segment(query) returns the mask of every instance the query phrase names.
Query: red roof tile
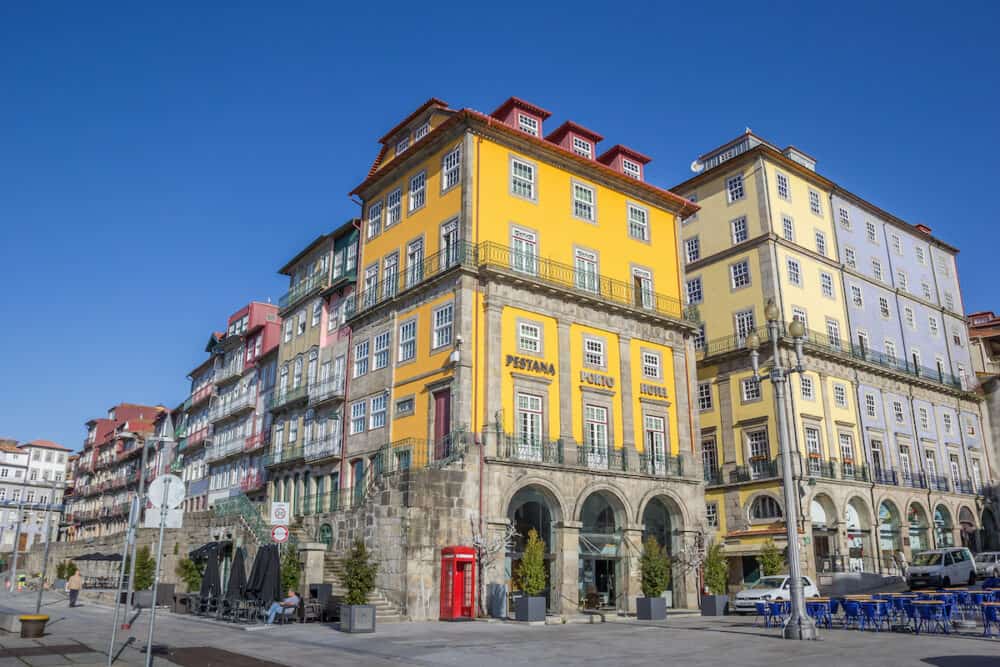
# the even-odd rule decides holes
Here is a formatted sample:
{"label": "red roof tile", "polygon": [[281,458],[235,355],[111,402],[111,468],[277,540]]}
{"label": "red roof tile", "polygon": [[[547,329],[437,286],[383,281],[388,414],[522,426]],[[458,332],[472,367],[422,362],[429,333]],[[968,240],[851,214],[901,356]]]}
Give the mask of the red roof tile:
{"label": "red roof tile", "polygon": [[605,137],[584,127],[572,121],[566,121],[547,136],[546,140],[556,143],[560,142],[567,133],[572,132],[584,137],[590,139],[596,143],[602,141]]}
{"label": "red roof tile", "polygon": [[543,121],[553,115],[548,111],[517,97],[513,96],[509,98],[490,114],[493,118],[499,118],[505,114],[510,108],[514,107],[519,108],[539,116]]}
{"label": "red roof tile", "polygon": [[38,439],[29,442],[25,445],[29,446],[66,451],[70,451],[69,449],[49,440],[44,440]]}

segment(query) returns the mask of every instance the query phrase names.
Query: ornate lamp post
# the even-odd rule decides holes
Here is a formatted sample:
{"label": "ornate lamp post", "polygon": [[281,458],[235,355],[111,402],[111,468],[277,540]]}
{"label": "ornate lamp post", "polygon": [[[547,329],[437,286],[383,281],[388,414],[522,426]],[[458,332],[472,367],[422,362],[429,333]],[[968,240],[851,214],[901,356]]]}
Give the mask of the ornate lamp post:
{"label": "ornate lamp post", "polygon": [[746,346],[750,352],[753,370],[759,381],[769,379],[774,387],[777,406],[778,438],[781,457],[786,529],[787,535],[791,606],[791,613],[783,629],[783,638],[788,639],[817,639],[817,630],[815,624],[805,611],[798,541],[798,490],[793,477],[792,454],[788,436],[788,417],[785,400],[790,373],[803,373],[803,339],[806,330],[800,321],[792,320],[787,331],[792,337],[795,345],[796,365],[793,369],[782,366],[779,356],[778,342],[780,334],[780,311],[771,298],[764,309],[772,351],[772,368],[761,375],[759,365],[759,350],[761,341],[756,333],[752,333],[747,337]]}

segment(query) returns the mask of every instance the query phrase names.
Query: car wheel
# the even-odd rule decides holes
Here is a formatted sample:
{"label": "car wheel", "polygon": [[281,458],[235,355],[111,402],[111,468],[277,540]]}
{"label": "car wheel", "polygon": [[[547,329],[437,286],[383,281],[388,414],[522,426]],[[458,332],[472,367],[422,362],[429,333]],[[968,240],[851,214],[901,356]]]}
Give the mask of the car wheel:
{"label": "car wheel", "polygon": [[974,571],[970,573],[969,578],[968,585],[971,586],[975,585],[976,581],[976,575],[975,571]]}
{"label": "car wheel", "polygon": [[942,581],[942,586],[943,588],[947,588],[951,586],[951,581],[949,577],[945,577]]}

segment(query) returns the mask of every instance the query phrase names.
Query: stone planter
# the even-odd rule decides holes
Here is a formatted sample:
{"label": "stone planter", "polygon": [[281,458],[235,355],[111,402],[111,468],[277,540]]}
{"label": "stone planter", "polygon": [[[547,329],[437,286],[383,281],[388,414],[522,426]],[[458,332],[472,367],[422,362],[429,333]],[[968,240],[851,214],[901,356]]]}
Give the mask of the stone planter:
{"label": "stone planter", "polygon": [[23,615],[19,617],[21,626],[20,633],[21,638],[39,638],[43,636],[46,624],[49,619],[48,615]]}
{"label": "stone planter", "polygon": [[666,619],[666,599],[662,597],[655,597],[651,598],[643,597],[638,597],[636,600],[636,614],[638,620],[654,621]]}
{"label": "stone planter", "polygon": [[372,605],[345,605],[340,606],[340,631],[350,633],[371,633],[375,632],[375,607]]}
{"label": "stone planter", "polygon": [[724,595],[703,595],[701,598],[701,616],[721,616],[726,615],[728,604],[728,596]]}
{"label": "stone planter", "polygon": [[516,599],[515,604],[515,620],[523,622],[545,622],[545,597],[535,597],[523,596]]}

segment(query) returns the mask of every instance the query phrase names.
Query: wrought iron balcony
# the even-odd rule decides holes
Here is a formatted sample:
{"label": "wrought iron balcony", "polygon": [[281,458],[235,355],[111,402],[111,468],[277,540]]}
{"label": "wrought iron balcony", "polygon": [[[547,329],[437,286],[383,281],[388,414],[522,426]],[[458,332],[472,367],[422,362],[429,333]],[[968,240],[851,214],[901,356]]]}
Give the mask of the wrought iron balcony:
{"label": "wrought iron balcony", "polygon": [[322,271],[313,273],[291,287],[288,292],[279,299],[278,305],[280,309],[290,308],[307,296],[328,286],[329,280],[329,276],[327,271]]}
{"label": "wrought iron balcony", "polygon": [[651,457],[647,452],[639,453],[637,459],[628,455],[623,449],[611,446],[602,447],[567,445],[561,440],[547,440],[527,438],[521,435],[502,433],[497,444],[496,458],[501,460],[543,464],[579,468],[613,470],[657,477],[683,477],[683,467],[681,458],[670,456],[659,456]]}
{"label": "wrought iron balcony", "polygon": [[947,477],[940,475],[928,475],[929,489],[944,492],[949,492],[951,487],[949,479]]}
{"label": "wrought iron balcony", "polygon": [[[215,369],[213,379],[216,384],[220,384],[232,379],[238,378],[243,373],[242,363],[232,363]],[[241,358],[236,361],[242,362]]]}
{"label": "wrought iron balcony", "polygon": [[272,466],[286,464],[295,461],[302,460],[304,456],[303,446],[300,444],[298,445],[282,447],[276,451],[272,451],[269,455],[264,458],[264,466]]}
{"label": "wrought iron balcony", "polygon": [[644,452],[639,454],[639,468],[638,472],[655,477],[683,477],[683,460],[678,457],[671,456],[653,455]]}
{"label": "wrought iron balcony", "polygon": [[308,396],[310,406],[316,406],[328,401],[335,400],[342,400],[345,395],[345,377],[339,376],[320,382],[310,384],[308,388]]}
{"label": "wrought iron balcony", "polygon": [[203,426],[191,432],[187,438],[186,448],[190,448],[201,445],[210,440],[212,431],[210,426]]}
{"label": "wrought iron balcony", "polygon": [[904,471],[899,474],[900,485],[905,487],[925,489],[927,488],[927,480],[923,473],[913,472],[908,473]]}
{"label": "wrought iron balcony", "polygon": [[623,450],[614,448],[611,444],[601,447],[586,444],[578,448],[577,455],[577,461],[578,465],[594,469],[601,469],[625,471],[627,469],[625,456]]}
{"label": "wrought iron balcony", "polygon": [[707,485],[720,485],[724,483],[724,478],[722,470],[717,467],[703,467],[703,478]]}
{"label": "wrought iron balcony", "polygon": [[217,422],[227,418],[256,408],[257,400],[257,394],[255,390],[243,393],[232,393],[218,396],[216,404],[212,408],[209,414],[210,421]]}
{"label": "wrought iron balcony", "polygon": [[972,483],[970,479],[955,479],[953,482],[956,493],[971,495],[975,495],[977,491]]}
{"label": "wrought iron balcony", "polygon": [[777,461],[765,459],[751,461],[750,465],[738,466],[730,473],[730,482],[735,483],[757,481],[771,479],[779,477],[779,472]]}
{"label": "wrought iron balcony", "polygon": [[832,462],[821,457],[809,456],[806,461],[807,471],[807,475],[811,477],[818,477],[832,479],[836,479],[835,468]]}
{"label": "wrought iron balcony", "polygon": [[212,462],[221,460],[234,455],[244,453],[243,442],[239,440],[231,440],[223,444],[217,442],[206,448],[205,458],[207,462]]}
{"label": "wrought iron balcony", "polygon": [[564,457],[563,444],[561,440],[544,440],[509,434],[503,434],[498,445],[498,458],[509,460],[555,464],[564,464]]}
{"label": "wrought iron balcony", "polygon": [[282,391],[275,389],[270,399],[269,406],[270,411],[277,410],[299,401],[305,401],[308,396],[306,384],[303,384],[298,387]]}
{"label": "wrought iron balcony", "polygon": [[215,384],[209,383],[197,389],[191,394],[188,405],[184,406],[188,409],[197,405],[212,397],[215,392]]}
{"label": "wrought iron balcony", "polygon": [[304,449],[304,458],[308,461],[313,461],[332,457],[339,456],[341,452],[341,431],[335,426],[332,433],[328,433],[322,438],[313,440],[305,444]]}
{"label": "wrought iron balcony", "polygon": [[886,468],[875,468],[873,477],[875,482],[879,484],[896,486],[898,483],[898,477],[895,470]]}
{"label": "wrought iron balcony", "polygon": [[244,450],[248,452],[253,451],[262,447],[268,443],[270,439],[270,430],[265,430],[247,437],[244,444]]}
{"label": "wrought iron balcony", "polygon": [[840,471],[841,475],[841,479],[845,480],[861,482],[871,482],[868,469],[865,465],[842,462]]}

